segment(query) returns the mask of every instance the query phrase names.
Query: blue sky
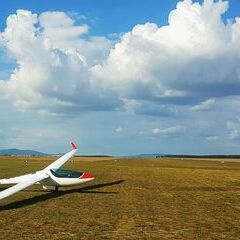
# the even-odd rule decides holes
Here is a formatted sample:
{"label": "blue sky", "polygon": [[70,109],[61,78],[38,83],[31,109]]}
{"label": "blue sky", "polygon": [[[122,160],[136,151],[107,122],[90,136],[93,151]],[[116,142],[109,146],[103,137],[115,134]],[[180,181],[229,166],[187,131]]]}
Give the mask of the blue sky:
{"label": "blue sky", "polygon": [[56,1],[10,1],[3,1],[1,8],[1,29],[5,28],[5,21],[7,17],[18,9],[24,9],[29,10],[35,13],[41,13],[47,11],[55,11],[74,12],[89,18],[92,23],[92,34],[101,35],[105,35],[111,33],[116,33],[129,31],[134,25],[151,21],[161,24],[167,22],[167,18],[169,11],[173,9],[178,1],[165,1],[165,2],[156,0],[146,1],[137,1],[117,0],[113,1],[105,0],[101,1],[93,0],[88,1],[86,0]]}
{"label": "blue sky", "polygon": [[[54,1],[45,0],[39,1],[10,1],[2,0],[1,6],[0,27],[2,31],[6,25],[6,18],[11,14],[15,12],[19,9],[26,9],[39,14],[46,11],[55,11],[74,12],[86,16],[91,24],[91,33],[95,35],[106,35],[110,33],[117,33],[129,31],[134,25],[149,22],[154,22],[160,25],[167,24],[169,12],[174,9],[179,1],[177,0],[164,1],[154,0],[147,1],[147,0],[136,1],[118,0],[113,1],[107,0],[97,1],[99,0],[74,0],[68,1],[64,0]],[[238,17],[239,1],[235,0],[231,0],[229,9],[225,16],[227,18]],[[194,2],[203,2],[202,0]]]}
{"label": "blue sky", "polygon": [[34,149],[47,152],[61,152],[68,149],[69,142],[73,140],[79,145],[82,154],[108,154],[123,155],[156,152],[176,154],[240,154],[240,116],[238,111],[240,103],[240,63],[240,20],[234,19],[239,16],[240,3],[236,0],[222,2],[209,0],[201,1],[121,1],[103,1],[79,0],[73,1],[1,1],[0,32],[0,148],[17,148]]}

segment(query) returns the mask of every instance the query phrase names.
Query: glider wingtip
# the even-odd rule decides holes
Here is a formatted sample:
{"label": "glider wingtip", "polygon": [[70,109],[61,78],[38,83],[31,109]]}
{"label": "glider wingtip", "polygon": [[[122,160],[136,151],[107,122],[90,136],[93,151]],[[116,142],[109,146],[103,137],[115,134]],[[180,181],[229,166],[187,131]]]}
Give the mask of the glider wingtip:
{"label": "glider wingtip", "polygon": [[77,147],[72,141],[71,143],[72,149],[75,150],[77,149]]}

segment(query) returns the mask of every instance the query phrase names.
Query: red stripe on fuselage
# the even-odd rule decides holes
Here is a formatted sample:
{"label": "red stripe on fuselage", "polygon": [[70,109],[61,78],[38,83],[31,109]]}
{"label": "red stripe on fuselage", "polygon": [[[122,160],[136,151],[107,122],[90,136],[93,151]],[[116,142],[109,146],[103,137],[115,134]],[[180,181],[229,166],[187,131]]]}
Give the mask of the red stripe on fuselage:
{"label": "red stripe on fuselage", "polygon": [[89,173],[86,172],[84,173],[83,174],[80,178],[80,179],[84,179],[95,178]]}

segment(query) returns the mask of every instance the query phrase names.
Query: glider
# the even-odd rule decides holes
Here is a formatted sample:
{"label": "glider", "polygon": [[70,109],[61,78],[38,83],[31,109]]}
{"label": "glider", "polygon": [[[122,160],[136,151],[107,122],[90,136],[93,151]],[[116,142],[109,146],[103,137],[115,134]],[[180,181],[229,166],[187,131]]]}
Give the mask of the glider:
{"label": "glider", "polygon": [[1,200],[15,194],[24,189],[34,184],[38,184],[42,185],[44,190],[51,190],[58,191],[58,186],[71,186],[87,182],[93,180],[94,178],[90,173],[73,171],[74,170],[59,169],[64,164],[74,155],[77,150],[76,144],[72,143],[72,150],[61,157],[51,164],[45,168],[41,170],[34,173],[19,176],[11,178],[0,179],[0,184],[15,184],[14,186],[10,187],[5,190],[0,192],[0,200]]}

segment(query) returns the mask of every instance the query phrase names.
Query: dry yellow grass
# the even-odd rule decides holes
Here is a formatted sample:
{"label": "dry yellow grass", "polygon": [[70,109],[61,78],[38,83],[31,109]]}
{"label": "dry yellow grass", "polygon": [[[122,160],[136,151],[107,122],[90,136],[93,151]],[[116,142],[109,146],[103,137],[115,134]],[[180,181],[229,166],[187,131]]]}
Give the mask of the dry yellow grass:
{"label": "dry yellow grass", "polygon": [[[39,186],[34,186],[12,197],[0,202],[0,239],[117,239],[205,239],[239,239],[240,233],[240,163],[233,162],[203,161],[160,159],[110,159],[112,160],[91,162],[83,161],[74,161],[67,164],[66,168],[78,170],[86,170],[92,173],[96,178],[94,182],[67,189],[60,193],[43,192]],[[49,160],[30,158],[26,163],[24,159],[7,158],[0,160],[0,178],[37,170],[49,164]]]}

